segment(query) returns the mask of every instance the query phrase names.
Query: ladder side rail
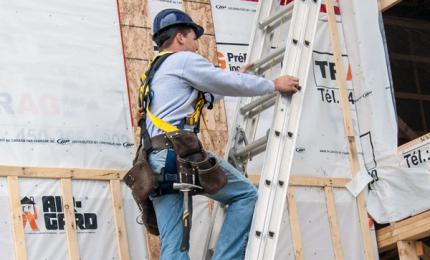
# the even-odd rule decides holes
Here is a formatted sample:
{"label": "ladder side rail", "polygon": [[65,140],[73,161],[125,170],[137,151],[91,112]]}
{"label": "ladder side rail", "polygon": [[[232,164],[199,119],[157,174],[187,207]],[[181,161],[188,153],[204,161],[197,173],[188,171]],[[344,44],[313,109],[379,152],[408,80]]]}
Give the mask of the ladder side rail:
{"label": "ladder side rail", "polygon": [[[265,233],[263,233],[264,224],[266,221],[266,214],[269,209],[268,207],[271,190],[270,185],[272,182],[274,173],[277,171],[277,162],[281,160],[282,152],[283,148],[282,144],[285,137],[281,135],[281,131],[276,129],[282,129],[284,120],[287,116],[287,112],[284,108],[288,108],[290,102],[289,98],[279,96],[276,101],[275,108],[275,113],[272,122],[271,130],[269,133],[269,138],[267,146],[268,151],[277,151],[277,153],[270,152],[266,153],[264,161],[265,161],[262,171],[262,178],[260,178],[259,189],[259,197],[257,201],[247,247],[245,259],[257,259],[264,240]],[[293,30],[289,30],[289,34],[287,38],[287,52],[284,57],[285,60],[292,56],[290,51],[292,34]],[[297,10],[296,6],[299,1],[295,1],[294,3],[292,19],[290,28],[294,28],[296,24]],[[284,68],[282,72],[285,72],[285,66]],[[284,62],[284,66],[288,65]]]}
{"label": "ladder side rail", "polygon": [[[286,193],[287,185],[279,185],[278,179],[281,171],[282,163],[285,158],[284,154],[288,152],[288,146],[283,144],[286,144],[291,137],[286,131],[289,127],[288,123],[293,120],[288,120],[295,115],[291,112],[294,108],[292,101],[292,97],[287,97],[288,102],[284,103],[286,106],[280,108],[288,112],[288,116],[282,117],[282,123],[281,128],[274,128],[273,130],[280,133],[282,142],[282,150],[278,150],[278,159],[276,163],[276,169],[273,173],[269,172],[271,183],[268,187],[270,191],[266,204],[267,210],[265,211],[265,220],[262,227],[263,237],[261,249],[257,255],[257,259],[269,259],[265,256],[268,250],[268,243],[269,243],[278,237],[274,230],[270,230],[269,225],[275,214],[273,212],[274,208],[280,205],[275,205],[277,192],[278,188],[284,188]],[[284,61],[286,61],[285,66],[283,69],[283,74],[287,74],[295,76],[299,76],[298,71],[300,65],[302,50],[300,43],[304,28],[304,20],[307,15],[307,7],[303,2],[297,1],[294,7],[296,11],[293,15],[294,26],[292,22],[292,37],[289,41],[291,43],[287,59],[287,55]],[[269,179],[267,171],[262,173]],[[298,95],[304,92],[302,89]],[[283,204],[282,206],[277,209],[283,209]]]}
{"label": "ladder side rail", "polygon": [[[256,60],[260,58],[262,54],[266,36],[262,30],[259,30],[259,26],[258,22],[265,17],[269,16],[276,0],[272,0],[269,6],[267,1],[261,1],[258,6],[256,14],[257,18],[255,19],[254,28],[250,40],[250,44],[247,53],[248,60]],[[221,207],[220,203],[214,202],[212,215],[211,216],[211,224],[208,228],[208,235],[205,242],[205,247],[203,259],[210,259],[209,250],[210,247],[214,247],[218,238],[220,228],[221,225],[215,225],[216,222],[223,221],[224,216],[224,212],[221,212]],[[252,101],[252,98],[241,98],[237,105],[234,120],[234,124],[232,128],[229,132],[229,138],[226,147],[225,160],[228,160],[230,149],[235,145],[235,140],[238,136],[238,131],[240,126],[245,124],[245,117],[240,114],[240,108]],[[213,228],[217,228],[218,230],[214,230]]]}
{"label": "ladder side rail", "polygon": [[[254,216],[254,220],[247,249],[247,259],[273,259],[275,252],[274,250],[267,250],[273,253],[273,258],[268,258],[264,257],[267,240],[274,240],[276,246],[277,238],[277,234],[268,228],[269,219],[272,217],[273,204],[276,196],[276,185],[284,186],[285,194],[286,199],[286,182],[278,182],[279,167],[283,160],[284,146],[279,147],[279,144],[285,143],[291,137],[285,130],[289,121],[285,111],[289,108],[290,98],[281,97],[281,106],[280,110],[275,112],[272,135],[268,138],[274,137],[273,133],[279,137],[277,141],[279,148],[275,150],[271,142],[274,139],[269,139],[268,149],[278,151],[277,159],[274,164],[270,155],[266,156],[266,164],[263,170],[263,177],[260,181],[260,196]],[[287,43],[290,47],[287,54],[284,58],[284,66],[282,74],[298,75],[300,66],[299,62],[303,60],[301,53],[301,49],[297,46],[299,41],[302,42],[306,34],[302,32],[308,26],[307,22],[308,3],[298,1],[294,3],[293,16],[288,38]],[[311,51],[308,51],[308,58],[304,68],[309,69]],[[317,17],[313,19],[315,26],[311,29],[315,31]],[[277,208],[283,208],[284,204],[280,205],[276,204]],[[308,70],[304,70],[306,75],[302,78],[306,78]],[[295,105],[294,107],[301,108],[301,105]],[[313,2],[319,6],[320,2]],[[298,122],[298,118],[293,120]],[[318,8],[317,14],[320,13]],[[275,109],[279,109],[278,105]]]}
{"label": "ladder side rail", "polygon": [[[285,144],[285,148],[283,156],[284,160],[282,160],[278,178],[273,180],[274,185],[277,185],[274,194],[273,208],[281,209],[277,211],[277,214],[271,214],[268,225],[268,233],[273,235],[273,239],[268,239],[264,253],[263,259],[274,259],[276,253],[282,221],[282,214],[285,208],[284,206],[286,201],[288,184],[293,162],[296,143],[306,90],[307,82],[311,61],[316,28],[320,11],[320,1],[314,1],[308,0],[309,4],[305,7],[305,17],[307,17],[302,31],[298,40],[300,45],[300,52],[297,69],[297,76],[301,79],[302,91],[293,95],[290,108],[290,116],[286,125],[287,129],[286,133],[288,137]],[[302,5],[306,4],[302,1]]]}
{"label": "ladder side rail", "polygon": [[[273,151],[277,151],[277,153],[266,153],[265,159],[265,163],[262,170],[262,178],[260,178],[259,189],[259,197],[257,202],[248,242],[245,259],[258,259],[264,245],[266,233],[264,233],[264,228],[268,211],[270,210],[269,205],[269,200],[271,196],[271,185],[274,175],[279,169],[279,163],[278,162],[282,160],[282,155],[284,147],[282,144],[285,138],[282,134],[281,136],[284,120],[287,116],[287,112],[290,102],[290,98],[281,96],[276,99],[275,112],[272,122],[271,130],[269,133],[269,138],[267,146],[268,150]],[[287,44],[286,53],[283,59],[288,59],[292,56],[291,47],[292,47],[291,42],[293,30],[289,30]],[[292,19],[290,28],[294,28],[298,16],[297,13],[297,3],[300,1],[295,1],[294,3]],[[293,63],[284,63],[284,68],[282,69],[282,73],[287,74],[288,70],[285,66],[293,66]]]}

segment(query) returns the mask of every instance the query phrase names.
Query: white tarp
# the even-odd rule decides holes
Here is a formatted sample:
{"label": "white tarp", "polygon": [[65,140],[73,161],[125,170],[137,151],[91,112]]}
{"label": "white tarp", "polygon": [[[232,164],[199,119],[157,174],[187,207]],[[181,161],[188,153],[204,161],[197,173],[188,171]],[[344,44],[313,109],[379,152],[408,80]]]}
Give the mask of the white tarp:
{"label": "white tarp", "polygon": [[[383,42],[384,36],[379,28],[375,26],[379,22],[377,12],[377,1],[365,4],[360,1],[341,1],[341,7],[347,13],[344,23],[346,30],[346,38],[349,45],[353,75],[355,97],[359,100],[357,106],[360,134],[362,141],[366,169],[377,181],[370,185],[367,207],[370,215],[379,223],[387,223],[397,221],[430,209],[428,198],[430,191],[427,184],[430,179],[430,170],[428,144],[428,138],[423,138],[422,142],[405,150],[397,151],[397,128],[395,111],[393,107],[393,90],[389,80],[387,66],[388,62]],[[357,28],[354,30],[347,30],[350,28]]]}
{"label": "white tarp", "polygon": [[430,181],[430,135],[426,135],[420,138],[420,141],[408,147],[399,149],[397,153],[380,158],[377,169],[378,173],[378,180],[371,187],[368,200],[368,208],[369,212],[374,218],[382,223],[387,223],[397,221],[404,218],[415,215],[424,211],[430,209],[430,204],[428,201],[430,194],[430,190],[428,184]]}
{"label": "white tarp", "polygon": [[[73,2],[61,0],[13,1],[0,0],[0,68],[0,165],[84,168],[129,168],[134,150],[127,89],[116,1],[91,0],[83,2]],[[30,259],[67,259],[67,246],[64,228],[64,218],[61,207],[59,180],[21,179],[19,184],[27,252]],[[116,244],[109,183],[101,181],[73,181],[73,192],[77,221],[77,228],[81,259],[119,259]],[[128,189],[123,186],[124,205],[130,255],[134,259],[146,259],[146,251],[143,227],[136,223],[137,209]],[[0,217],[0,259],[15,259],[9,214],[9,205],[6,178],[0,178]]]}
{"label": "white tarp", "polygon": [[133,142],[124,69],[116,3],[93,0],[73,4],[67,1],[58,1],[42,0],[29,2],[20,0],[11,2],[3,0],[0,3],[0,21],[3,25],[0,34],[0,108],[2,131],[0,131],[0,164],[84,168],[124,168],[130,165],[129,159],[133,151]]}

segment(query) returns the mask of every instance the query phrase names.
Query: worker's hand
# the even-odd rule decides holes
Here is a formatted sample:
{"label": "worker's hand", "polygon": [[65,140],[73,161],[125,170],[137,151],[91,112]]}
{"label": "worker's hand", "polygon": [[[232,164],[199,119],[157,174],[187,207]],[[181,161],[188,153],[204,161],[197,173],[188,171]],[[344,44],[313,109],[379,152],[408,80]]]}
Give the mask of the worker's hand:
{"label": "worker's hand", "polygon": [[241,73],[244,73],[248,71],[248,70],[254,66],[254,64],[252,63],[248,64],[246,64],[239,69],[240,74]]}
{"label": "worker's hand", "polygon": [[276,90],[282,93],[291,93],[291,94],[296,92],[301,89],[300,88],[299,83],[299,79],[295,77],[286,75],[284,76],[280,76],[277,78],[273,80],[275,87]]}
{"label": "worker's hand", "polygon": [[144,110],[143,112],[143,108],[139,108],[136,112],[135,114],[135,118],[138,125],[140,125],[140,121],[144,119],[145,115]]}

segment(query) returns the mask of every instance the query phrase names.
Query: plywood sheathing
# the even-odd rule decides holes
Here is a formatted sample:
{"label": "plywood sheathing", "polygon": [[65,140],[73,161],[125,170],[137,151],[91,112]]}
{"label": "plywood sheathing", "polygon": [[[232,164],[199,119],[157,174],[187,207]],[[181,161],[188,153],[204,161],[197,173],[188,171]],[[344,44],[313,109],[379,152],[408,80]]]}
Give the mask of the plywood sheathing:
{"label": "plywood sheathing", "polygon": [[125,0],[119,0],[119,8],[121,19],[121,25],[124,26],[130,25],[133,26],[144,27],[149,28],[150,26],[148,14],[147,10],[148,1]]}
{"label": "plywood sheathing", "polygon": [[[136,59],[149,60],[153,55],[154,48],[153,47],[153,43],[151,37],[151,29],[147,28],[128,26],[123,26],[123,41],[125,49],[125,55],[127,59]],[[141,72],[137,73],[140,74]]]}

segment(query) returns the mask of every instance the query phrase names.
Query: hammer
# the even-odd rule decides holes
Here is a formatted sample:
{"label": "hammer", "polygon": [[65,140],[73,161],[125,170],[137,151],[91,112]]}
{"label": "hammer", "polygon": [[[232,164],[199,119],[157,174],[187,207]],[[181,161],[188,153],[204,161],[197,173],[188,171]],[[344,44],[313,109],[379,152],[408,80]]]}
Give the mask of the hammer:
{"label": "hammer", "polygon": [[182,241],[180,246],[180,250],[181,252],[190,250],[189,249],[189,244],[191,224],[192,208],[192,196],[188,193],[194,189],[202,189],[202,187],[195,185],[187,183],[173,183],[173,189],[178,190],[182,192],[184,196],[183,201],[183,214],[182,218],[183,228],[183,234]]}

